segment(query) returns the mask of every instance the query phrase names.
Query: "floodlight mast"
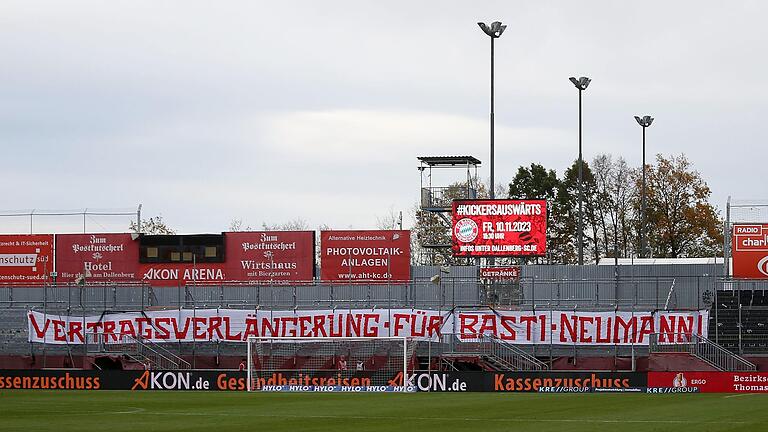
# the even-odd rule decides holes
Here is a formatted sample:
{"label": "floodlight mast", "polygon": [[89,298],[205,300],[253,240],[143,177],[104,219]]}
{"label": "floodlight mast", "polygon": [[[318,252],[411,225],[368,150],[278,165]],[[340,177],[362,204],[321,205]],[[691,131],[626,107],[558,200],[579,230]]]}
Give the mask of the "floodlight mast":
{"label": "floodlight mast", "polygon": [[640,250],[640,254],[641,258],[646,257],[647,251],[647,241],[646,204],[646,146],[645,131],[653,122],[654,118],[648,115],[642,117],[638,116],[633,116],[642,129],[642,175],[641,198],[641,215]]}
{"label": "floodlight mast", "polygon": [[482,22],[478,22],[478,26],[482,29],[484,33],[490,37],[491,46],[490,59],[490,189],[489,194],[491,199],[495,198],[494,159],[494,40],[502,35],[507,26],[498,21],[494,21],[490,26]]}
{"label": "floodlight mast", "polygon": [[577,234],[578,242],[578,265],[583,265],[583,248],[584,243],[583,236],[583,167],[582,144],[582,92],[586,90],[591,81],[590,78],[581,76],[580,78],[570,77],[569,79],[578,90],[579,98],[579,140],[578,163],[578,196],[579,212]]}
{"label": "floodlight mast", "polygon": [[[507,26],[498,21],[495,21],[489,26],[482,22],[478,22],[478,24],[485,34],[490,37],[490,127],[490,180],[489,195],[490,199],[495,199],[495,171],[494,138],[495,134],[494,130],[495,126],[494,113],[494,40],[502,35]],[[493,265],[495,260],[489,257],[488,264]]]}

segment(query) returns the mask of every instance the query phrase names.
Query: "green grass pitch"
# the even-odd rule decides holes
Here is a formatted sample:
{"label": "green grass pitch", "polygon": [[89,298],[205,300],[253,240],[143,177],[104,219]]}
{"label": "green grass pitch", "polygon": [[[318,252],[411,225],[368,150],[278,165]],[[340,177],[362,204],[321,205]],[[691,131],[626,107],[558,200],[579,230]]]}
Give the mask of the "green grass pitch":
{"label": "green grass pitch", "polygon": [[278,431],[484,431],[555,431],[559,432],[602,431],[768,431],[768,395],[680,394],[655,395],[641,394],[532,394],[468,393],[358,394],[195,392],[61,391],[14,391],[0,391],[0,430],[107,431],[206,431],[221,432],[247,430]]}

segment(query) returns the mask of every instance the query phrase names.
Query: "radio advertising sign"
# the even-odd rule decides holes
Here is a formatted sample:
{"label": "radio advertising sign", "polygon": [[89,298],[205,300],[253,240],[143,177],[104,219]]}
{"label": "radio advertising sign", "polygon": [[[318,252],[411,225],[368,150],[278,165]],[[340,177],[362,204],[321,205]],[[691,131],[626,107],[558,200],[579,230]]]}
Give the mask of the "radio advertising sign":
{"label": "radio advertising sign", "polygon": [[58,234],[56,238],[56,266],[59,282],[76,282],[84,273],[86,281],[91,282],[126,281],[140,280],[138,263],[139,259],[139,249],[138,242],[132,239],[131,234]]}
{"label": "radio advertising sign", "polygon": [[768,279],[768,224],[738,224],[733,226],[732,245],[733,267],[733,277],[737,278],[758,279]]}
{"label": "radio advertising sign", "polygon": [[325,281],[338,282],[336,281],[366,283],[377,282],[381,283],[410,281],[410,230],[364,230],[362,231],[321,231],[321,279]]}
{"label": "radio advertising sign", "polygon": [[545,200],[457,200],[453,202],[452,235],[452,251],[454,256],[472,257],[495,256],[540,256],[546,254],[547,205]]}
{"label": "radio advertising sign", "polygon": [[273,231],[269,232],[229,232],[225,233],[227,265],[227,273],[230,279],[240,281],[288,281],[293,282],[312,281],[314,277],[315,259],[315,237],[313,231]]}
{"label": "radio advertising sign", "polygon": [[0,283],[14,283],[35,285],[44,283],[49,275],[53,270],[53,249],[54,239],[53,235],[46,234],[44,235],[0,235]]}

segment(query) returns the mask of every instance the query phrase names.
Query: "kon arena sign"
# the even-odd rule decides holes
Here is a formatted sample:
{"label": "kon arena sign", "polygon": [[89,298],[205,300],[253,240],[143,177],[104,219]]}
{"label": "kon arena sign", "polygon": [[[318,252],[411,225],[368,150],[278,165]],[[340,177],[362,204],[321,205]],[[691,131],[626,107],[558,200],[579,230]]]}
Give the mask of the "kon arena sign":
{"label": "kon arena sign", "polygon": [[758,279],[768,279],[768,224],[742,224],[733,226],[732,246],[733,266],[733,276],[737,278]]}
{"label": "kon arena sign", "polygon": [[452,251],[454,256],[474,257],[491,256],[540,256],[546,254],[547,205],[545,200],[457,200],[453,202],[452,223]]}

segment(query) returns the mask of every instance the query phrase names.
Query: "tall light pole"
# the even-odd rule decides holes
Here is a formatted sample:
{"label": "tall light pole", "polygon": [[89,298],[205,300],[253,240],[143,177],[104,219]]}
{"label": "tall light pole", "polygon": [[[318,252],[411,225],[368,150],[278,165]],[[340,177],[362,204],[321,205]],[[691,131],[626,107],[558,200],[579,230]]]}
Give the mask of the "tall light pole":
{"label": "tall light pole", "polygon": [[490,184],[490,198],[495,199],[494,166],[494,40],[502,35],[507,26],[496,20],[489,26],[482,22],[478,22],[479,27],[483,30],[484,33],[490,37],[491,44],[490,59]]}
{"label": "tall light pole", "polygon": [[583,171],[582,142],[582,92],[586,90],[591,81],[591,79],[587,77],[581,77],[577,79],[573,77],[568,78],[575,86],[578,90],[579,98],[579,140],[578,163],[578,178],[579,210],[577,234],[578,238],[578,265],[583,265],[583,185],[582,187]]}
{"label": "tall light pole", "polygon": [[647,243],[646,224],[646,168],[645,155],[646,151],[645,136],[645,131],[652,123],[654,119],[653,117],[646,115],[642,117],[638,116],[633,117],[642,128],[642,175],[641,198],[641,215],[640,250],[640,256],[644,258],[647,251],[646,241]]}

